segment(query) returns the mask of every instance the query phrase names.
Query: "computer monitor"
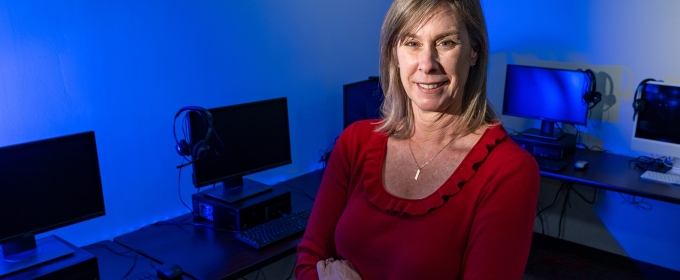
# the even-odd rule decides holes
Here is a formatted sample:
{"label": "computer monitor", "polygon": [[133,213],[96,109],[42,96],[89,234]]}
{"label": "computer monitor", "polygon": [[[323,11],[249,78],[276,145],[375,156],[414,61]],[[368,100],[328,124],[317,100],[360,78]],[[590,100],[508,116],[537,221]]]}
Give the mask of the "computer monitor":
{"label": "computer monitor", "polygon": [[680,123],[680,85],[661,82],[648,82],[642,86],[640,100],[644,104],[638,112],[637,118],[635,119],[633,133],[631,143],[631,149],[636,151],[665,156],[674,157],[673,164],[675,174],[680,166],[680,131],[677,124]]}
{"label": "computer monitor", "polygon": [[590,76],[584,71],[507,64],[503,109],[503,115],[541,120],[541,129],[532,128],[524,131],[524,135],[552,140],[556,140],[563,136],[561,132],[554,130],[554,123],[557,122],[578,125],[586,125],[589,104],[584,98],[585,93],[590,90]]}
{"label": "computer monitor", "polygon": [[344,120],[343,124],[345,128],[356,121],[367,119],[377,119],[381,117],[380,110],[383,100],[383,93],[378,77],[370,77],[366,80],[343,85],[343,114]]}
{"label": "computer monitor", "polygon": [[104,200],[94,131],[8,146],[0,147],[0,243],[2,251],[2,263],[9,262],[7,266],[0,265],[0,276],[17,268],[17,263],[28,266],[60,256],[64,246],[43,245],[40,239],[36,242],[35,235],[105,215]]}
{"label": "computer monitor", "polygon": [[[243,176],[282,166],[292,163],[288,115],[287,99],[283,97],[273,99],[241,104],[208,109],[212,116],[213,132],[214,137],[210,137],[207,151],[193,162],[193,182],[196,188],[218,183],[222,183],[224,190],[222,199],[228,202],[233,202],[272,189],[265,185],[259,185],[249,180],[244,180]],[[193,143],[204,139],[208,128],[203,118],[195,112],[189,112],[189,134]],[[254,184],[245,187],[244,182]]]}

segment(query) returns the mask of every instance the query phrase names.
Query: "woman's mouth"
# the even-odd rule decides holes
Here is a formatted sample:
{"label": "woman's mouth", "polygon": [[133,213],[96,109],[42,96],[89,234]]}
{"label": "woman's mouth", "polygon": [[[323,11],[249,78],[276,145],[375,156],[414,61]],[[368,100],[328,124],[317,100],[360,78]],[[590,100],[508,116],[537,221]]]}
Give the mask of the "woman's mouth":
{"label": "woman's mouth", "polygon": [[448,82],[442,82],[438,83],[418,83],[418,86],[421,88],[429,90],[435,89],[447,83]]}

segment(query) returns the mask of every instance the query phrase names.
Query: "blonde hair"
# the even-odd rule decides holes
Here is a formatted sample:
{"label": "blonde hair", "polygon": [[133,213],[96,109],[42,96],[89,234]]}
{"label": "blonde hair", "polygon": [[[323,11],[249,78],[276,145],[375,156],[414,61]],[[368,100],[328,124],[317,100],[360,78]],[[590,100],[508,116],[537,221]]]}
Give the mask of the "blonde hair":
{"label": "blonde hair", "polygon": [[382,26],[380,41],[380,80],[384,95],[384,101],[381,108],[383,118],[376,130],[380,132],[384,132],[395,138],[404,139],[410,137],[414,130],[414,118],[412,105],[401,82],[397,60],[397,47],[402,38],[427,19],[437,7],[443,3],[450,6],[457,14],[466,27],[474,49],[478,54],[476,65],[471,68],[465,86],[462,101],[462,108],[463,112],[459,123],[465,128],[461,135],[468,134],[485,125],[500,121],[495,111],[487,99],[486,90],[488,59],[488,37],[483,13],[479,0],[395,0],[388,11]]}

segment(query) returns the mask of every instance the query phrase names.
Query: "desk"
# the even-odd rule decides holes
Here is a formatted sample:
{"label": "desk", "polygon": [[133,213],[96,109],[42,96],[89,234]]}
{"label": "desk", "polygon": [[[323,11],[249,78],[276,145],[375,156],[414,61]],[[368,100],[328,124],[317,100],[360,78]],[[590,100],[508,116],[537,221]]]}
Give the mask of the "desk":
{"label": "desk", "polygon": [[151,272],[155,274],[155,270],[153,264],[157,266],[161,265],[129,249],[109,240],[105,240],[81,247],[84,250],[97,257],[99,269],[99,279],[106,280],[117,280],[122,279],[129,270],[130,272],[129,276],[137,274],[141,272]]}
{"label": "desk", "polygon": [[[193,221],[192,216],[188,214],[173,219],[162,225],[149,226],[127,234],[114,238],[115,242],[126,247],[143,251],[158,262],[180,264],[187,278],[206,279],[237,279],[277,261],[296,252],[296,247],[303,235],[300,234],[258,250],[243,243],[234,237],[235,233],[217,230],[208,227],[191,225],[187,223]],[[575,170],[572,164],[560,172],[541,171],[541,176],[599,188],[647,197],[654,199],[676,203],[680,203],[680,187],[646,181],[639,179],[640,172],[629,167],[629,161],[634,158],[601,152],[578,150],[566,160],[573,162],[577,159],[588,161],[590,167],[586,170]],[[273,186],[291,191],[293,211],[311,209],[313,202],[308,196],[315,197],[323,172],[319,170],[289,180]]]}
{"label": "desk", "polygon": [[[235,279],[246,275],[261,268],[296,252],[296,247],[302,238],[302,233],[258,250],[236,239],[234,232],[223,231],[204,226],[192,225],[193,219],[190,213],[173,219],[166,223],[150,226],[114,238],[115,242],[127,247],[142,251],[150,256],[156,261],[163,263],[179,264],[187,277],[199,279]],[[324,171],[318,170],[289,180],[272,187],[281,188],[291,191],[292,212],[312,208],[313,202],[307,195],[314,198]]]}
{"label": "desk", "polygon": [[[541,176],[613,191],[645,197],[662,201],[680,204],[680,186],[648,181],[639,178],[641,172],[634,169],[629,161],[636,158],[597,151],[589,151],[578,149],[566,159],[570,164],[560,172],[556,172],[541,170],[540,172]],[[577,160],[584,160],[589,162],[589,168],[585,170],[576,170],[573,163]]]}
{"label": "desk", "polygon": [[[560,172],[540,170],[541,176],[611,191],[619,192],[673,203],[680,204],[680,186],[649,181],[640,179],[642,172],[633,168],[634,163],[629,162],[637,158],[596,151],[589,151],[578,149],[566,159],[570,164]],[[551,240],[542,245],[532,244],[532,249],[541,250],[547,250],[568,256],[579,256],[596,260],[611,267],[628,267],[619,271],[630,272],[634,270],[636,274],[645,275],[639,279],[680,279],[680,272],[672,269],[660,266],[591,247],[588,245],[580,244],[546,235],[538,237],[535,231],[533,241]],[[589,162],[589,168],[584,170],[575,169],[573,163],[577,160],[584,160]],[[581,275],[572,277],[574,278],[585,276]],[[604,275],[596,275],[601,279]]]}

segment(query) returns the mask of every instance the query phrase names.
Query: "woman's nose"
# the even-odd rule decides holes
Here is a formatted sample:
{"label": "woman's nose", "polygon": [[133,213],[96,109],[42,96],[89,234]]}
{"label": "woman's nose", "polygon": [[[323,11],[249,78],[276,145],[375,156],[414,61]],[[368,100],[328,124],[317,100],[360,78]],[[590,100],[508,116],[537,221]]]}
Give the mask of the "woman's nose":
{"label": "woman's nose", "polygon": [[430,73],[437,70],[439,64],[438,62],[436,49],[433,47],[424,47],[419,54],[418,58],[419,62],[418,70],[425,73]]}

